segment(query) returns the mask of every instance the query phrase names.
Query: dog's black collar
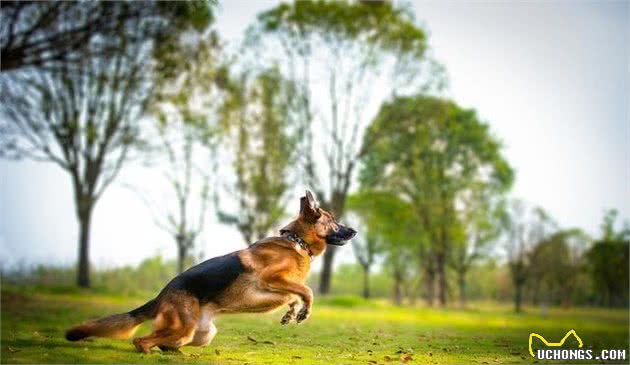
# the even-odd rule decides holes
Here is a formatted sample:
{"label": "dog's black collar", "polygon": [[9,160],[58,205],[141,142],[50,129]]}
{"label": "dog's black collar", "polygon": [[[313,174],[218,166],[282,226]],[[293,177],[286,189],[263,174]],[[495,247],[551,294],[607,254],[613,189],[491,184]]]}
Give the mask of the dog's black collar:
{"label": "dog's black collar", "polygon": [[295,233],[293,232],[285,232],[281,235],[285,238],[295,243],[303,249],[308,252],[309,257],[312,261],[313,255],[309,247],[304,240]]}

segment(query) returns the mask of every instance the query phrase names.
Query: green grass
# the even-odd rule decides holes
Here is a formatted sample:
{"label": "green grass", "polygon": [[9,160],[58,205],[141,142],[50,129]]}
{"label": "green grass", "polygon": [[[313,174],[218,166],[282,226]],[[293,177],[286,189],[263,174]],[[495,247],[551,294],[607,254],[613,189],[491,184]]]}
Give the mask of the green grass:
{"label": "green grass", "polygon": [[[213,343],[203,348],[185,347],[181,353],[163,353],[156,349],[149,355],[135,353],[129,340],[97,339],[72,343],[63,339],[64,329],[88,318],[129,310],[143,301],[139,298],[131,299],[87,292],[45,292],[13,288],[2,291],[1,363],[183,363],[228,364],[379,364],[408,362],[414,364],[471,363],[483,364],[536,362],[528,353],[528,337],[530,332],[537,332],[551,341],[557,341],[570,329],[575,329],[587,347],[598,351],[604,348],[628,349],[628,310],[591,309],[577,308],[568,310],[550,309],[545,317],[532,308],[526,314],[515,315],[507,305],[489,304],[474,306],[467,310],[394,307],[383,302],[371,302],[350,298],[316,298],[313,314],[307,322],[300,325],[280,326],[279,321],[283,311],[261,315],[233,315],[221,317],[216,321],[219,332]],[[146,333],[150,326],[145,323],[138,334]]]}

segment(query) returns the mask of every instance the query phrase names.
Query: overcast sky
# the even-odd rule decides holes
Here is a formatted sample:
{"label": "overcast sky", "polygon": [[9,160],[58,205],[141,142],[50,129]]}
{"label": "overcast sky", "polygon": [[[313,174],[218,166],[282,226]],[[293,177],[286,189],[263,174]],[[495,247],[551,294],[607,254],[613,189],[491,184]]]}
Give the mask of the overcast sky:
{"label": "overcast sky", "polygon": [[[597,234],[604,209],[618,208],[623,218],[630,217],[630,56],[630,10],[628,1],[485,2],[479,1],[424,1],[412,4],[417,18],[429,32],[433,56],[445,65],[450,79],[449,96],[463,106],[475,108],[505,145],[505,154],[517,172],[513,195],[544,207],[564,227],[581,227],[591,234]],[[77,260],[77,231],[69,179],[57,166],[41,163],[0,161],[0,265],[40,263],[71,264]],[[155,228],[147,208],[134,192],[122,186],[129,183],[159,191],[158,175],[139,167],[129,166],[98,202],[93,220],[91,260],[98,266],[116,266],[136,263],[153,254],[174,257],[175,247],[168,237]],[[225,40],[236,43],[258,12],[272,6],[274,1],[224,1],[218,16],[218,28]],[[244,247],[236,229],[219,225],[212,221],[207,224],[202,244],[204,256],[209,257]],[[345,262],[352,259],[351,247],[345,247],[341,254]],[[297,210],[297,196],[288,210]]]}

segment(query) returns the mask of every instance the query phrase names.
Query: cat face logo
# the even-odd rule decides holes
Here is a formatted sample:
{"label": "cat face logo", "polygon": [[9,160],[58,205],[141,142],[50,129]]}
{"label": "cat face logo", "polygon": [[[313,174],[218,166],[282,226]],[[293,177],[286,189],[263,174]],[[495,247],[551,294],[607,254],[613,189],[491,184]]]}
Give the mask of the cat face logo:
{"label": "cat face logo", "polygon": [[536,333],[530,333],[529,340],[529,351],[532,357],[536,357],[532,348],[532,342],[534,337],[540,339],[546,346],[553,347],[559,347],[563,345],[568,338],[572,335],[577,339],[579,348],[583,348],[583,343],[581,339],[573,329],[569,330],[565,336],[558,342],[549,342],[542,336]]}

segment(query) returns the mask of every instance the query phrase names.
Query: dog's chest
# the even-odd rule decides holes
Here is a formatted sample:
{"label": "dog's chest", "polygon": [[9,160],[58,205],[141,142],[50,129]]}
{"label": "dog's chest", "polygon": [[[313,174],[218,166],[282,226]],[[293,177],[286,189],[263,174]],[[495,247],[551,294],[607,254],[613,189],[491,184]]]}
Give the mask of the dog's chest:
{"label": "dog's chest", "polygon": [[261,281],[258,275],[251,273],[247,273],[240,276],[232,286],[218,299],[217,303],[220,307],[219,311],[228,313],[245,312],[265,312],[273,310],[284,305],[289,302],[292,296],[291,294],[269,288],[266,284]]}

